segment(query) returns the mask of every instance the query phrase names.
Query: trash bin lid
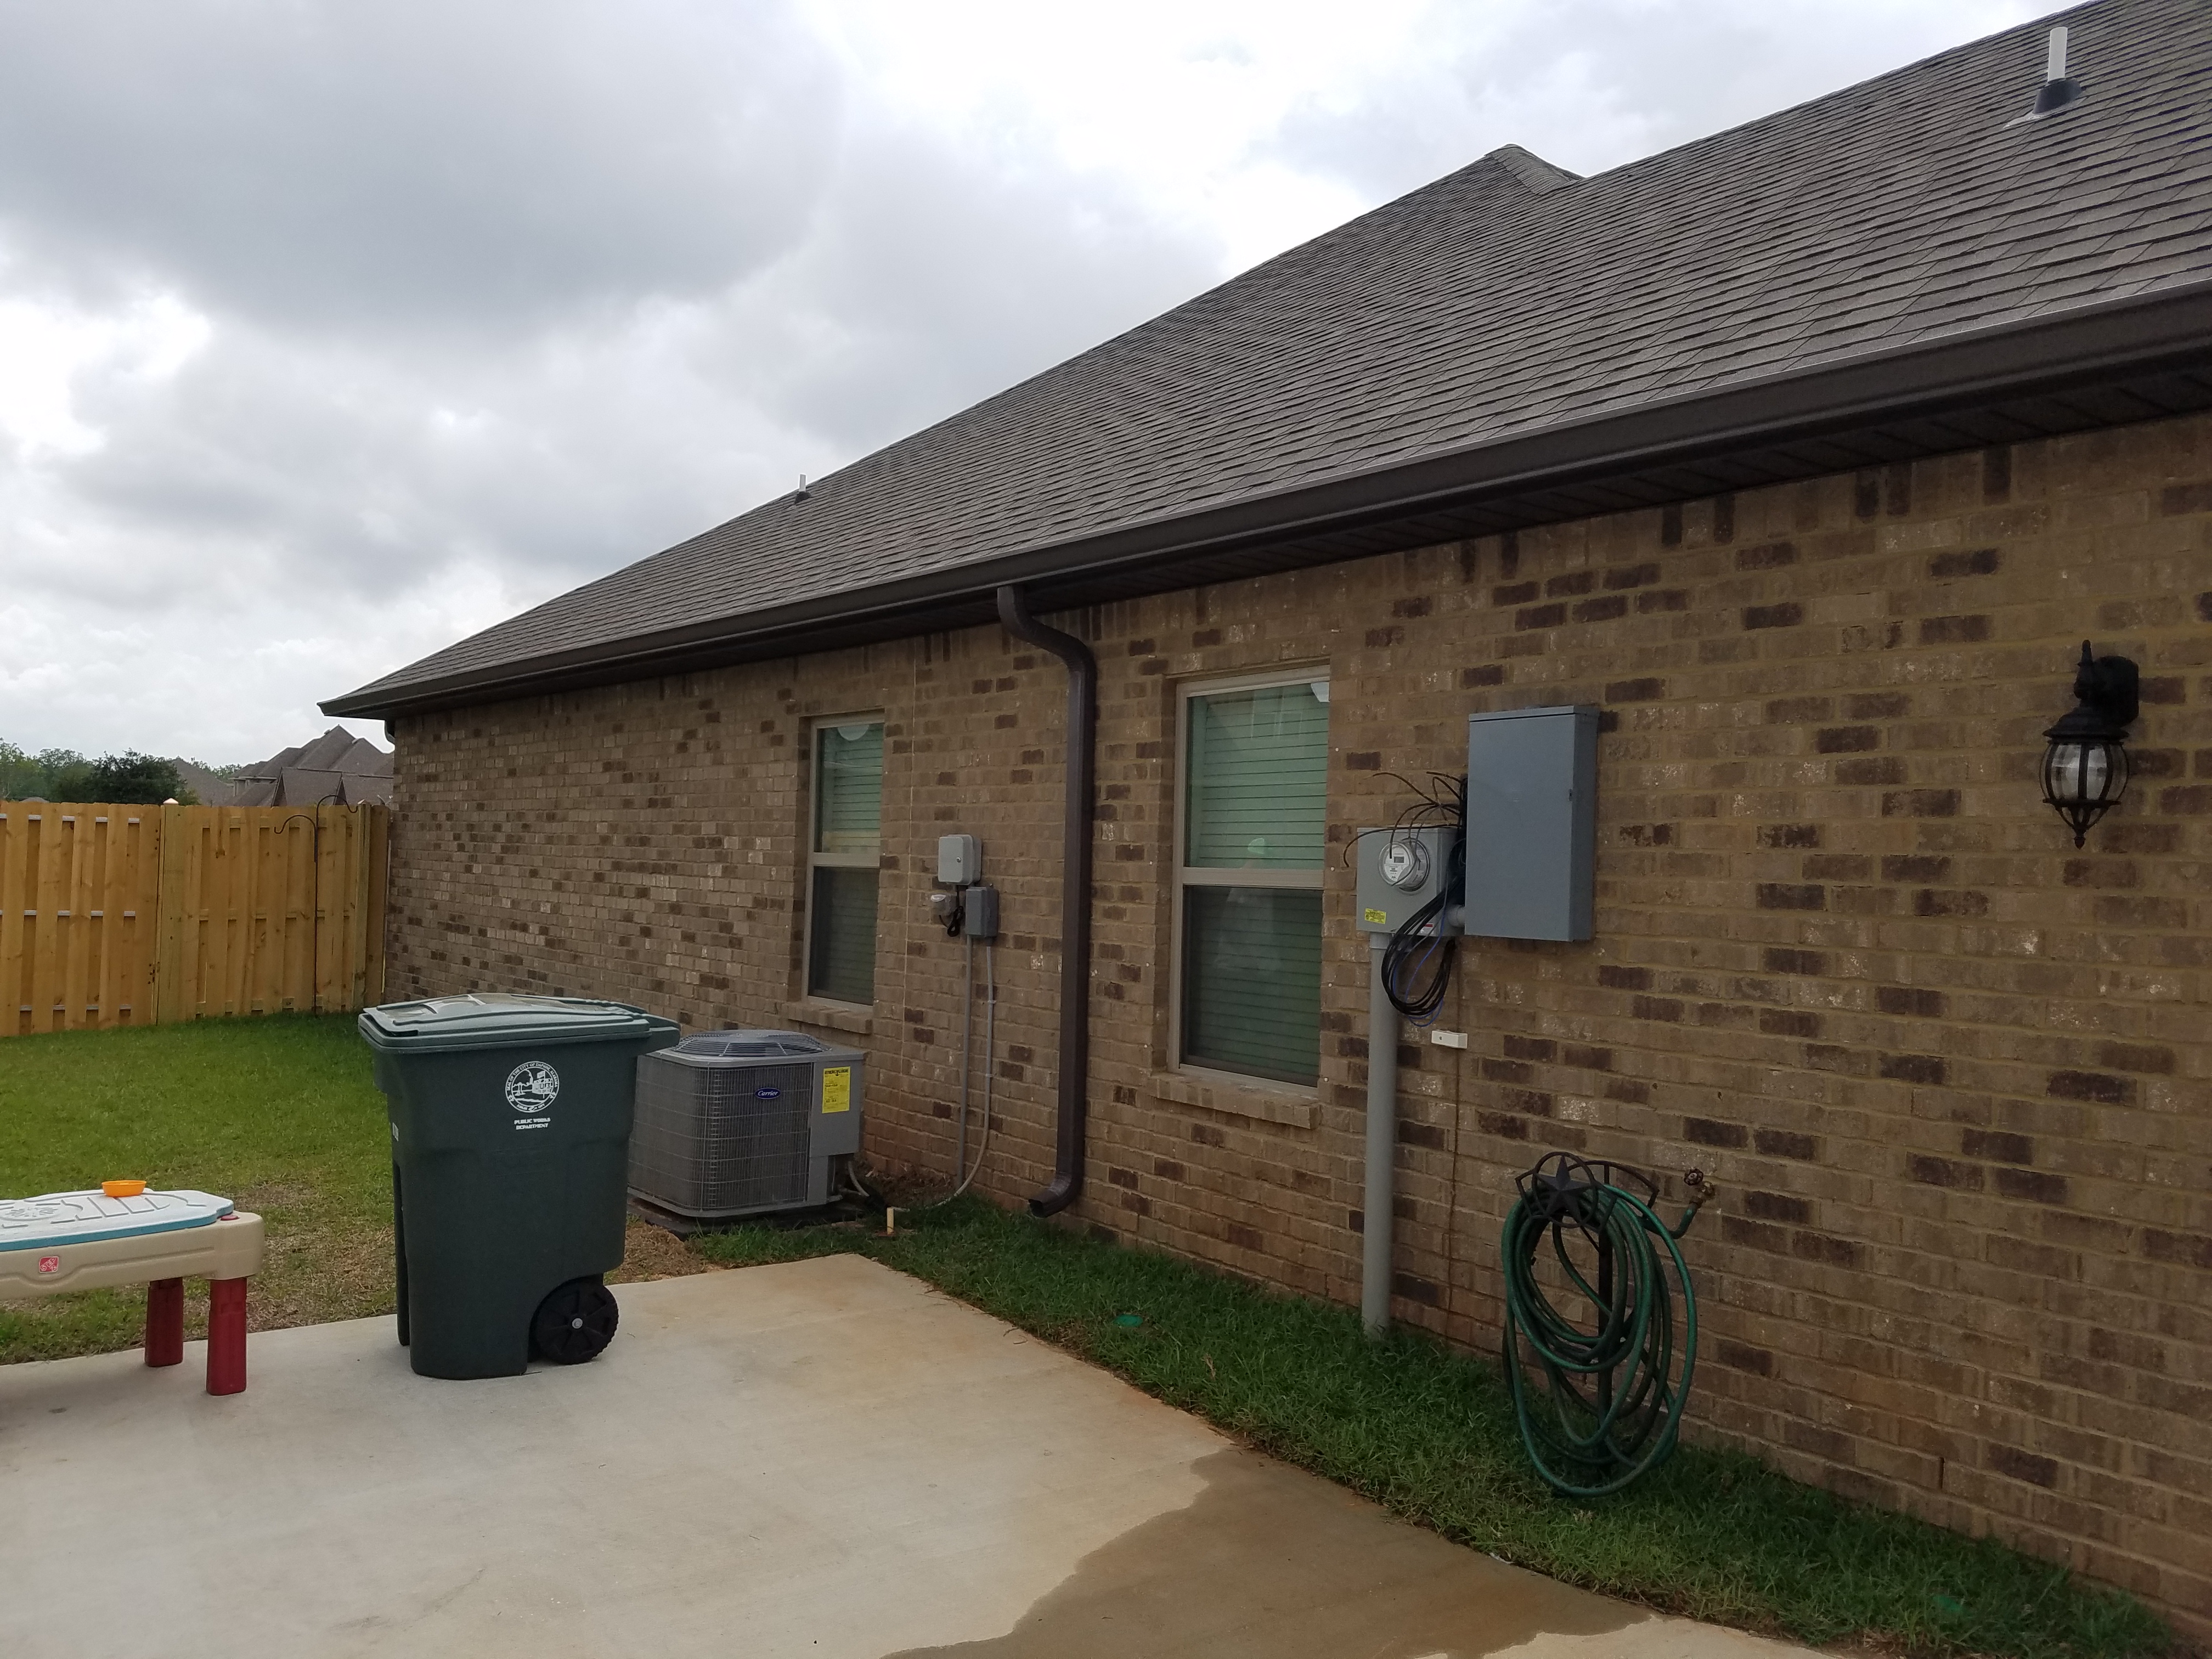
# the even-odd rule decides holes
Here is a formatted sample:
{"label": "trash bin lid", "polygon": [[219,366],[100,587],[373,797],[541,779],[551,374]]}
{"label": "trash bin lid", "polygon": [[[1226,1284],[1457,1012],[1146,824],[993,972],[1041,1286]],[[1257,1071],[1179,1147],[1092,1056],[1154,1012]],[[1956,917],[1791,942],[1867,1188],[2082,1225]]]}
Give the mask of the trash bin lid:
{"label": "trash bin lid", "polygon": [[420,1052],[615,1040],[674,1031],[674,1025],[629,1005],[585,999],[489,993],[437,997],[371,1007],[362,1012],[358,1026],[370,1044],[386,1050]]}

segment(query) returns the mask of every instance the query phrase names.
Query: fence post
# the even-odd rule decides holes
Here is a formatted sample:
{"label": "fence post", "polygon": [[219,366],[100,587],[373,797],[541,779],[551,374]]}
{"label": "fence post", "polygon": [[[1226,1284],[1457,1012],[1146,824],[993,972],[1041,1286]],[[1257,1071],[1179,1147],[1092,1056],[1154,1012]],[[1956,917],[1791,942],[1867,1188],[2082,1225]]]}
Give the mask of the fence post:
{"label": "fence post", "polygon": [[23,808],[12,803],[0,813],[0,1035],[13,1036],[22,1032],[27,1008],[23,918],[25,884],[28,881],[27,855],[27,831]]}
{"label": "fence post", "polygon": [[349,1007],[357,1008],[367,1006],[367,971],[371,912],[374,908],[372,865],[368,817],[376,808],[365,806],[358,808],[349,848],[348,922],[348,978]]}
{"label": "fence post", "polygon": [[382,1002],[386,994],[386,931],[388,920],[391,807],[381,804],[363,807],[362,860],[365,868],[363,916],[361,927],[364,940],[362,987],[354,1006],[362,1007]]}
{"label": "fence post", "polygon": [[155,899],[157,947],[155,965],[154,1024],[173,1023],[184,1018],[185,976],[184,957],[185,908],[188,896],[186,807],[165,805],[160,809],[158,837],[159,877]]}

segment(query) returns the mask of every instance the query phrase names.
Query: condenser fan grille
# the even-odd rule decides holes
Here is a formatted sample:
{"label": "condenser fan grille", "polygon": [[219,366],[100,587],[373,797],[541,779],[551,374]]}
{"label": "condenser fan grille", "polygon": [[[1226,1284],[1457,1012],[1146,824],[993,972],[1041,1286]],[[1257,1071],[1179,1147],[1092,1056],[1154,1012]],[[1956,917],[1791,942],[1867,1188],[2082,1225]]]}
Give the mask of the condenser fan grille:
{"label": "condenser fan grille", "polygon": [[714,1213],[805,1203],[809,1194],[810,1130],[815,1072],[811,1065],[750,1064],[710,1067],[645,1066],[640,1068],[630,1183],[639,1193],[685,1212]]}

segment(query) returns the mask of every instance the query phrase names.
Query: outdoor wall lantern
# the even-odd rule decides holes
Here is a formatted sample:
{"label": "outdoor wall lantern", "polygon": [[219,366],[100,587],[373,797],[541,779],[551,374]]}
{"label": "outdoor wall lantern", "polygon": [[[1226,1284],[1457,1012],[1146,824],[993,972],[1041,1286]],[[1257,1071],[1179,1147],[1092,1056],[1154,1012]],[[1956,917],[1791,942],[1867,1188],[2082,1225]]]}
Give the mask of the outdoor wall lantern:
{"label": "outdoor wall lantern", "polygon": [[2117,656],[2094,658],[2089,642],[2085,641],[2073,689],[2078,705],[2045,732],[2048,745],[2041,772],[2044,797],[2073,830],[2075,847],[2083,846],[2087,830],[2123,796],[2129,772],[2124,747],[2127,727],[2138,714],[2138,668],[2131,659]]}

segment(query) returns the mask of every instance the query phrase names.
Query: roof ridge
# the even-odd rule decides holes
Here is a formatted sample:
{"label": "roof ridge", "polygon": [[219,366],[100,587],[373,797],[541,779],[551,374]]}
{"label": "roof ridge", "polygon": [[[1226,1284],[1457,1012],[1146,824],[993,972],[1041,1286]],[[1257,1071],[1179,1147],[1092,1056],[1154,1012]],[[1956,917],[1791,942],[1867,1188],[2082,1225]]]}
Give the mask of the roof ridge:
{"label": "roof ridge", "polygon": [[1510,173],[1533,193],[1541,194],[1569,184],[1580,182],[1583,176],[1556,166],[1518,144],[1510,143],[1498,146],[1479,159],[1479,162],[1492,163]]}

